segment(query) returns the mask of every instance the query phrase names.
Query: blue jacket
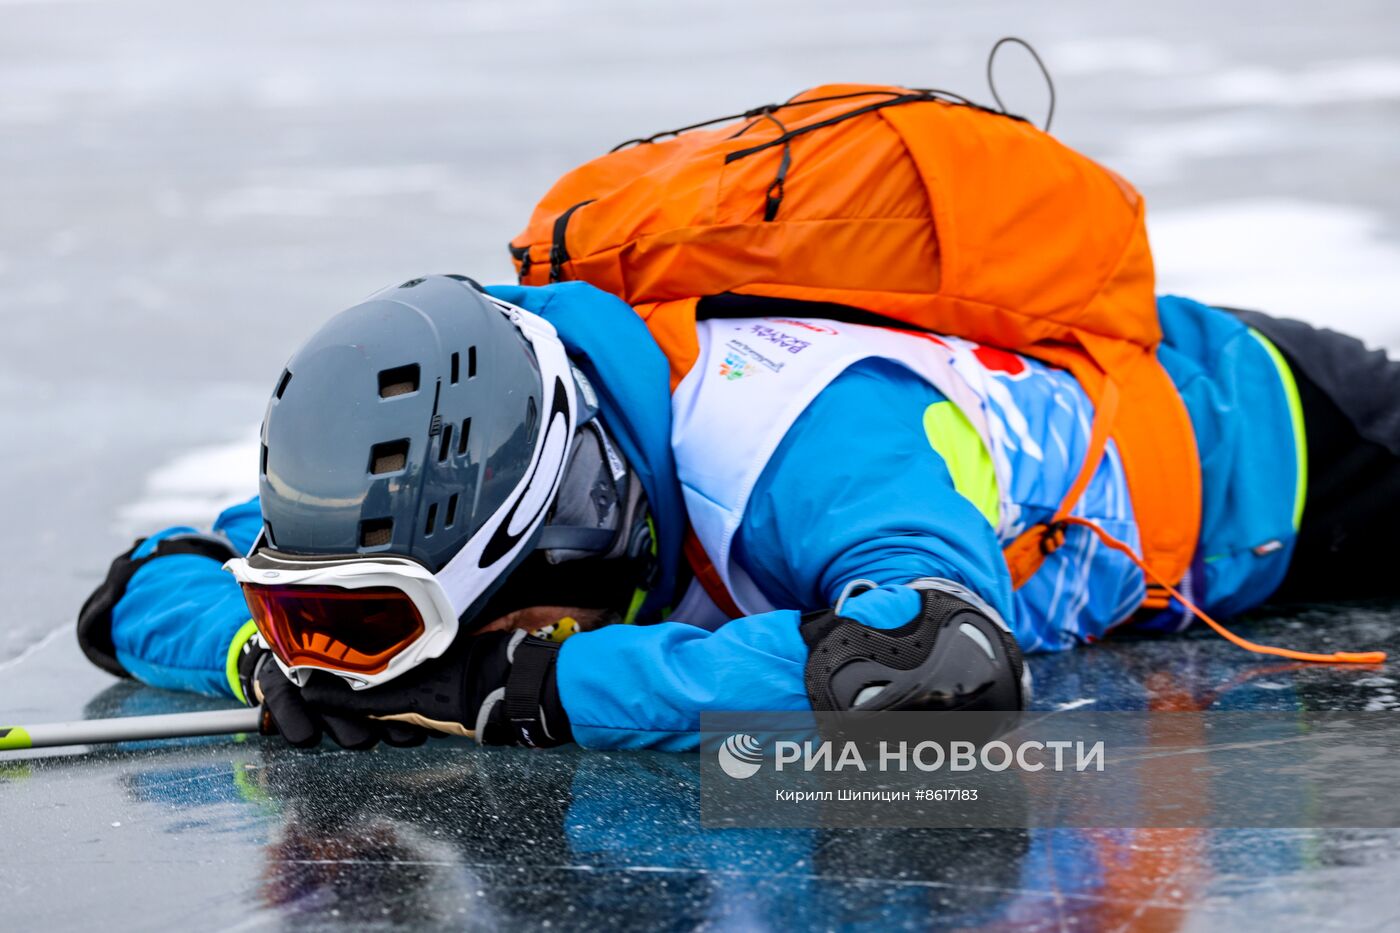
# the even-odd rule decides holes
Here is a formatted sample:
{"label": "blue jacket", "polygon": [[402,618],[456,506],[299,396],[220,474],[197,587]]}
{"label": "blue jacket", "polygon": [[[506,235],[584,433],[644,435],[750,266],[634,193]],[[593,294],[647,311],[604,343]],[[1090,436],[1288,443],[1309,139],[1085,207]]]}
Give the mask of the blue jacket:
{"label": "blue jacket", "polygon": [[[920,417],[944,396],[917,376],[893,364],[869,360],[846,371],[825,389],[788,432],[758,482],[738,535],[735,555],[778,610],[729,622],[712,631],[679,620],[650,626],[617,626],[576,636],[565,643],[557,665],[561,695],[579,743],[592,747],[693,749],[701,711],[807,709],[803,672],[808,652],[797,631],[800,611],[832,605],[846,581],[863,577],[884,585],[847,603],[847,614],[876,627],[900,626],[916,614],[919,598],[903,584],[925,576],[951,579],[975,590],[1002,613],[1026,647],[1060,649],[1074,642],[1043,616],[1016,602],[991,526],[974,505],[955,490],[948,467],[925,437]],[[1266,598],[1282,578],[1291,549],[1301,477],[1293,466],[1299,445],[1284,379],[1268,347],[1231,316],[1184,299],[1164,298],[1158,303],[1167,337],[1160,356],[1187,403],[1202,456],[1205,515],[1193,588],[1210,609],[1236,612]],[[578,282],[542,288],[498,287],[492,293],[548,318],[599,391],[602,414],[642,478],[656,521],[664,567],[671,572],[652,595],[653,607],[672,599],[684,517],[670,446],[669,367],[637,316],[618,299]],[[146,683],[207,692],[231,692],[227,661],[236,633],[246,635],[246,615],[237,586],[213,561],[192,555],[153,560],[137,573],[114,613],[113,636],[121,662]],[[251,545],[258,521],[256,500],[227,511],[215,525],[242,550]],[[1129,565],[1102,564],[1095,560],[1094,576],[1137,574]],[[1086,597],[1079,612],[1107,617],[1112,612]]]}

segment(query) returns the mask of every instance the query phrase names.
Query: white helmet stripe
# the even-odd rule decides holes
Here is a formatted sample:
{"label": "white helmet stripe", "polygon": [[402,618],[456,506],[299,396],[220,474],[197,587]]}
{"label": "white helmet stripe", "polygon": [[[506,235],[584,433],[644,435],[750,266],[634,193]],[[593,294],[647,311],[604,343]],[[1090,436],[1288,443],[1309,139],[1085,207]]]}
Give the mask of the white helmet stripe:
{"label": "white helmet stripe", "polygon": [[[557,489],[566,466],[570,440],[576,427],[577,402],[567,354],[553,326],[528,311],[492,299],[512,320],[531,343],[541,370],[546,397],[553,396],[548,413],[541,421],[534,458],[521,483],[463,547],[435,576],[459,615],[468,609],[493,585],[504,569],[511,566],[545,520],[547,507]],[[514,539],[503,553],[497,552],[502,538]]]}

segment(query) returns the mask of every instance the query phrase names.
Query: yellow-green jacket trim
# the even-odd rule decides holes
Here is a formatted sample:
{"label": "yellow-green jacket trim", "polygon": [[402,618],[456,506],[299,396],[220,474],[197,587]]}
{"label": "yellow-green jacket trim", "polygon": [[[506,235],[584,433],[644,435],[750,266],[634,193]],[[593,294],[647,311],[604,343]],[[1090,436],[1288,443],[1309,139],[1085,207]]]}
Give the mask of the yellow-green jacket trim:
{"label": "yellow-green jacket trim", "polygon": [[1274,344],[1258,331],[1250,327],[1250,333],[1266,350],[1278,373],[1288,404],[1293,434],[1297,479],[1292,524],[1295,531],[1299,529],[1305,503],[1308,477],[1306,432],[1301,401],[1295,378],[1287,362]]}
{"label": "yellow-green jacket trim", "polygon": [[993,461],[981,437],[965,414],[953,403],[947,400],[928,405],[923,415],[923,427],[929,443],[945,462],[957,492],[972,503],[994,528],[998,526],[1000,497]]}
{"label": "yellow-green jacket trim", "polygon": [[226,655],[225,672],[231,692],[242,703],[248,704],[241,685],[238,672],[238,661],[244,645],[257,631],[255,622],[249,619],[236,633],[231,641]]}

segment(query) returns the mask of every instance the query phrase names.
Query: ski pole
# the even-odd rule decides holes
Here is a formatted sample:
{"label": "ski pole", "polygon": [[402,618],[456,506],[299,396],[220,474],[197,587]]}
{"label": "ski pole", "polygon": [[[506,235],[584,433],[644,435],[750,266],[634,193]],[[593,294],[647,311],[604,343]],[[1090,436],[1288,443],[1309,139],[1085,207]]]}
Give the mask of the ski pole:
{"label": "ski pole", "polygon": [[262,714],[260,708],[235,709],[49,723],[26,726],[0,726],[0,751],[36,748],[240,733],[258,733]]}

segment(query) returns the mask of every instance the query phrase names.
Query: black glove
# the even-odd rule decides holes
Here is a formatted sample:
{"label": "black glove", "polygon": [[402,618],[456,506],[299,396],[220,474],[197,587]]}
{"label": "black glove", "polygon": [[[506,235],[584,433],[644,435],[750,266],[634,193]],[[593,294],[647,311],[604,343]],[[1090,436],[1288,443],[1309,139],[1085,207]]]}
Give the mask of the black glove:
{"label": "black glove", "polygon": [[483,744],[551,747],[573,740],[555,683],[555,663],[559,645],[518,631],[506,631],[459,638],[443,656],[429,661],[380,686],[356,691],[334,674],[316,671],[300,689],[284,675],[269,653],[245,662],[252,675],[245,696],[261,698],[267,724],[298,748],[318,745],[323,732],[344,748],[366,749],[382,740],[392,745],[418,745],[434,733],[467,736]]}
{"label": "black glove", "polygon": [[281,671],[271,653],[256,635],[245,642],[239,662],[239,675],[244,696],[248,705],[261,705],[263,714],[260,730],[264,735],[280,734],[292,745],[302,748],[316,747],[324,734],[346,749],[369,749],[381,741],[394,746],[409,747],[423,744],[429,736],[428,732],[415,726],[392,721],[380,721],[319,711],[308,705],[300,689]]}

